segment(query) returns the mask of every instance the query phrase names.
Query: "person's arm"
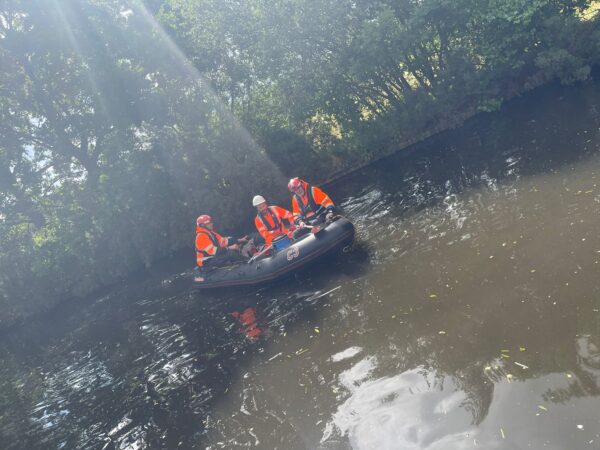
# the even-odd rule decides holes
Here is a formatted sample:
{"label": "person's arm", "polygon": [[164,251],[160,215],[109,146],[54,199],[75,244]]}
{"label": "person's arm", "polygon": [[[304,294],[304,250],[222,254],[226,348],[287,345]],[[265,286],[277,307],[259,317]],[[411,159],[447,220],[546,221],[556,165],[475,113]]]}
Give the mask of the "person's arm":
{"label": "person's arm", "polygon": [[287,220],[290,225],[294,225],[294,218],[293,214],[289,211],[283,208],[278,206],[276,206],[272,207],[275,209],[278,215],[281,220]]}
{"label": "person's arm", "polygon": [[231,237],[227,237],[226,240],[227,242],[225,247],[221,247],[220,250],[224,251],[228,250],[232,250],[237,251],[240,247],[235,238]]}
{"label": "person's arm", "polygon": [[313,196],[317,204],[324,207],[327,211],[333,211],[334,205],[333,201],[329,197],[328,195],[323,192],[320,188],[312,186]]}
{"label": "person's arm", "polygon": [[215,235],[219,244],[219,248],[224,248],[228,246],[229,244],[229,237],[224,237],[217,233],[213,231],[213,232]]}
{"label": "person's arm", "polygon": [[333,216],[334,210],[334,206],[333,202],[328,195],[324,193],[321,189],[317,187],[313,187],[313,195],[315,202],[325,209],[326,216],[326,220],[330,220]]}
{"label": "person's arm", "polygon": [[219,243],[219,247],[216,250],[215,255],[219,255],[229,250],[238,250],[239,248],[238,244],[234,242],[234,238],[230,237],[224,237],[215,232],[215,234]]}

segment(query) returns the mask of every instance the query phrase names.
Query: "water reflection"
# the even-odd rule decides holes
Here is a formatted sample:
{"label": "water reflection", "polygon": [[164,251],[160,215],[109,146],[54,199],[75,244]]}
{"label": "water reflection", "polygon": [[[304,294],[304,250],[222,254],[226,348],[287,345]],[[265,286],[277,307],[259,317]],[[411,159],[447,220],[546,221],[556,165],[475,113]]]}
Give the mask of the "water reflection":
{"label": "water reflection", "polygon": [[151,342],[155,349],[147,356],[155,360],[151,362],[146,362],[145,373],[147,377],[147,381],[157,393],[162,394],[183,385],[193,379],[200,370],[194,365],[195,357],[193,351],[178,325],[174,324],[154,324],[155,317],[145,319],[140,329],[143,336]]}
{"label": "water reflection", "polygon": [[386,448],[419,449],[438,449],[461,448],[465,442],[470,447],[473,443],[473,428],[470,415],[460,408],[466,401],[465,394],[448,378],[441,378],[419,367],[396,376],[365,380],[365,376],[375,369],[375,358],[368,358],[341,374],[340,381],[351,393],[334,414],[331,422],[327,424],[321,443],[341,437],[347,437],[352,448],[361,449]]}

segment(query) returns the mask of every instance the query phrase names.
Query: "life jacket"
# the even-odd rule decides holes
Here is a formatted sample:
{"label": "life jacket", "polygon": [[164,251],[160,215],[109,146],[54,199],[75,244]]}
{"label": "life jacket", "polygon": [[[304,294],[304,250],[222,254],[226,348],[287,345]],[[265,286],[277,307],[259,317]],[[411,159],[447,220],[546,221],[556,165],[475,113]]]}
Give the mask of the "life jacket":
{"label": "life jacket", "polygon": [[206,259],[215,255],[217,249],[220,245],[220,240],[217,234],[214,232],[202,227],[196,227],[196,240],[199,234],[208,236],[214,248],[214,252],[211,253],[205,249],[201,249],[196,245],[197,265],[201,267]]}
{"label": "life jacket", "polygon": [[[277,214],[273,213],[270,206],[268,207],[266,213],[259,212],[257,216],[259,218],[266,228],[269,231],[282,230],[283,224]],[[267,220],[267,216],[271,217],[272,224]]]}
{"label": "life jacket", "polygon": [[314,199],[312,188],[308,183],[304,182],[304,186],[305,196],[307,200],[305,204],[303,197],[298,196],[296,193],[293,194],[300,209],[301,216],[306,217],[315,213],[319,209]]}

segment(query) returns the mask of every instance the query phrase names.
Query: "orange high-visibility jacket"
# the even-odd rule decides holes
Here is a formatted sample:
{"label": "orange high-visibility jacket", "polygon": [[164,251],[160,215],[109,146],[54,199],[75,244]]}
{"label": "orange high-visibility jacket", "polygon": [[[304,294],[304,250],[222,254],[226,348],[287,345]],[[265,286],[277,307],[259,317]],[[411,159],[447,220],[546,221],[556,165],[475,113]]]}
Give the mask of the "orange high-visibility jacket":
{"label": "orange high-visibility jacket", "polygon": [[320,188],[310,185],[304,181],[302,181],[304,188],[304,194],[301,198],[297,194],[293,194],[292,201],[292,210],[295,221],[296,221],[303,217],[309,217],[313,215],[321,205],[325,208],[334,206],[332,201]]}
{"label": "orange high-visibility jacket", "polygon": [[197,226],[196,229],[196,237],[195,241],[197,264],[201,268],[203,265],[205,260],[217,254],[218,250],[226,247],[229,245],[228,238],[225,238],[215,232],[203,227]]}
{"label": "orange high-visibility jacket", "polygon": [[265,240],[266,244],[270,245],[273,239],[279,235],[288,231],[288,227],[284,226],[283,219],[288,220],[290,224],[293,223],[293,215],[285,209],[278,206],[269,206],[264,214],[262,213],[258,213],[255,219],[255,225],[258,231]]}

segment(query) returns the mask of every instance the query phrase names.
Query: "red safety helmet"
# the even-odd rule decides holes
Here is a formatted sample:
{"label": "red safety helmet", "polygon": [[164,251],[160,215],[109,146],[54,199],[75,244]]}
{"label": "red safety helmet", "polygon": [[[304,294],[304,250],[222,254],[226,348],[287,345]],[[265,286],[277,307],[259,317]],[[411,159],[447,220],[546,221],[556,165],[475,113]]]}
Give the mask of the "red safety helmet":
{"label": "red safety helmet", "polygon": [[212,222],[212,218],[208,215],[200,215],[196,220],[196,225],[199,226],[205,225]]}
{"label": "red safety helmet", "polygon": [[302,186],[302,184],[301,180],[297,177],[290,179],[289,183],[288,184],[288,188],[291,192],[295,192],[295,190]]}

